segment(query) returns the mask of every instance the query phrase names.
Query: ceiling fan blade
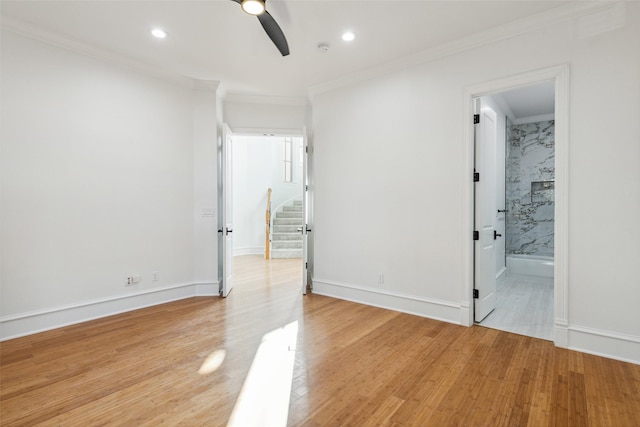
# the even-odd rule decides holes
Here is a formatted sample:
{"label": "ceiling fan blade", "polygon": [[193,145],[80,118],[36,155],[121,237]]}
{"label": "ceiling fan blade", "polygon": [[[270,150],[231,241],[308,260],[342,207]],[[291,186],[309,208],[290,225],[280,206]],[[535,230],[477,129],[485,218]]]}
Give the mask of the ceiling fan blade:
{"label": "ceiling fan blade", "polygon": [[262,15],[257,16],[262,26],[270,38],[283,56],[289,55],[289,49],[287,41],[283,32],[280,27],[275,20],[269,13],[265,11]]}

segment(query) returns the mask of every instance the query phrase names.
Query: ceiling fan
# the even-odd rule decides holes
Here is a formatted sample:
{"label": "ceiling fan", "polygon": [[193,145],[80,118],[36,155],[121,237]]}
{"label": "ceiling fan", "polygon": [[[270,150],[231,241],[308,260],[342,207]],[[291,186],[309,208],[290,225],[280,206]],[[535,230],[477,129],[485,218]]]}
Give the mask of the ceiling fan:
{"label": "ceiling fan", "polygon": [[240,4],[243,10],[247,13],[257,17],[265,31],[282,55],[283,56],[289,55],[289,49],[287,41],[283,32],[275,20],[266,10],[265,0],[231,0]]}

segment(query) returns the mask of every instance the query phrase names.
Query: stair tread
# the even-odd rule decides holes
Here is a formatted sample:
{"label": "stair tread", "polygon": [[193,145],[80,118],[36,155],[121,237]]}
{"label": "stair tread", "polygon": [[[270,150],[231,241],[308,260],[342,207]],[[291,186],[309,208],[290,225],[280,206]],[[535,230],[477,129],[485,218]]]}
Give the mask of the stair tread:
{"label": "stair tread", "polygon": [[303,237],[298,228],[304,227],[304,214],[301,200],[296,200],[291,203],[281,207],[276,211],[273,220],[273,227],[271,231],[271,258],[302,258],[303,254]]}
{"label": "stair tread", "polygon": [[272,249],[271,254],[271,258],[279,259],[290,258],[303,258],[303,253],[302,249]]}

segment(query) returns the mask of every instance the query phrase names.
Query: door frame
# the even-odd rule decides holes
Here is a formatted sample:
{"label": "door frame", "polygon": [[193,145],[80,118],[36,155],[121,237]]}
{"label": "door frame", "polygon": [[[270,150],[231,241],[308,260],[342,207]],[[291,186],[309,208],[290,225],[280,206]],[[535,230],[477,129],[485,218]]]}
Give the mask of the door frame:
{"label": "door frame", "polygon": [[[233,136],[246,136],[261,137],[266,136],[289,137],[300,137],[307,139],[307,144],[311,147],[311,140],[308,129],[304,127],[298,129],[294,128],[239,128],[230,128]],[[221,174],[221,152],[218,152],[218,208],[220,212],[222,208],[222,189],[224,185],[224,174]],[[223,252],[220,236],[218,232],[218,276],[221,281],[222,262]],[[313,265],[312,261],[313,251],[308,247],[312,244],[307,241],[307,247],[305,253],[308,260],[302,259],[303,267],[303,271],[307,261],[309,267]],[[312,199],[307,207],[306,205],[306,213],[309,227],[312,227],[312,220],[313,216],[312,209]],[[308,169],[303,171],[303,175],[308,174],[309,180],[312,170]],[[223,143],[221,135],[218,142],[218,150],[220,150]],[[303,283],[303,293],[306,294],[307,283]],[[313,269],[308,267],[308,275],[311,276]],[[309,162],[310,157],[305,156],[305,160]],[[303,197],[307,197],[304,190],[303,191]],[[302,181],[308,177],[303,176]],[[313,148],[309,148],[310,153]]]}
{"label": "door frame", "polygon": [[463,192],[462,211],[466,213],[463,218],[462,231],[462,258],[464,262],[463,271],[461,311],[460,323],[467,326],[473,326],[474,242],[472,238],[474,227],[474,185],[472,177],[474,155],[473,99],[493,93],[553,80],[555,87],[555,182],[554,237],[554,342],[557,347],[568,348],[568,237],[569,139],[569,122],[570,112],[569,97],[570,69],[569,64],[562,64],[468,86],[464,90],[464,110],[463,123],[468,123],[464,128],[463,158],[461,175],[464,183]]}

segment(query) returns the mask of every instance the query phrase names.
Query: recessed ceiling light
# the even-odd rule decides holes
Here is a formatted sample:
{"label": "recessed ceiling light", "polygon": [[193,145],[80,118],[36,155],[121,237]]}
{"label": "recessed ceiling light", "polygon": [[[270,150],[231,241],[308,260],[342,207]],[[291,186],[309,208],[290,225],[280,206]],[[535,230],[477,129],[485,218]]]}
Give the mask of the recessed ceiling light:
{"label": "recessed ceiling light", "polygon": [[345,31],[347,32],[343,33],[342,38],[345,41],[352,41],[355,39],[355,35],[354,33],[350,31]]}
{"label": "recessed ceiling light", "polygon": [[167,34],[163,29],[159,28],[153,28],[151,31],[151,33],[154,37],[162,39],[166,38]]}

